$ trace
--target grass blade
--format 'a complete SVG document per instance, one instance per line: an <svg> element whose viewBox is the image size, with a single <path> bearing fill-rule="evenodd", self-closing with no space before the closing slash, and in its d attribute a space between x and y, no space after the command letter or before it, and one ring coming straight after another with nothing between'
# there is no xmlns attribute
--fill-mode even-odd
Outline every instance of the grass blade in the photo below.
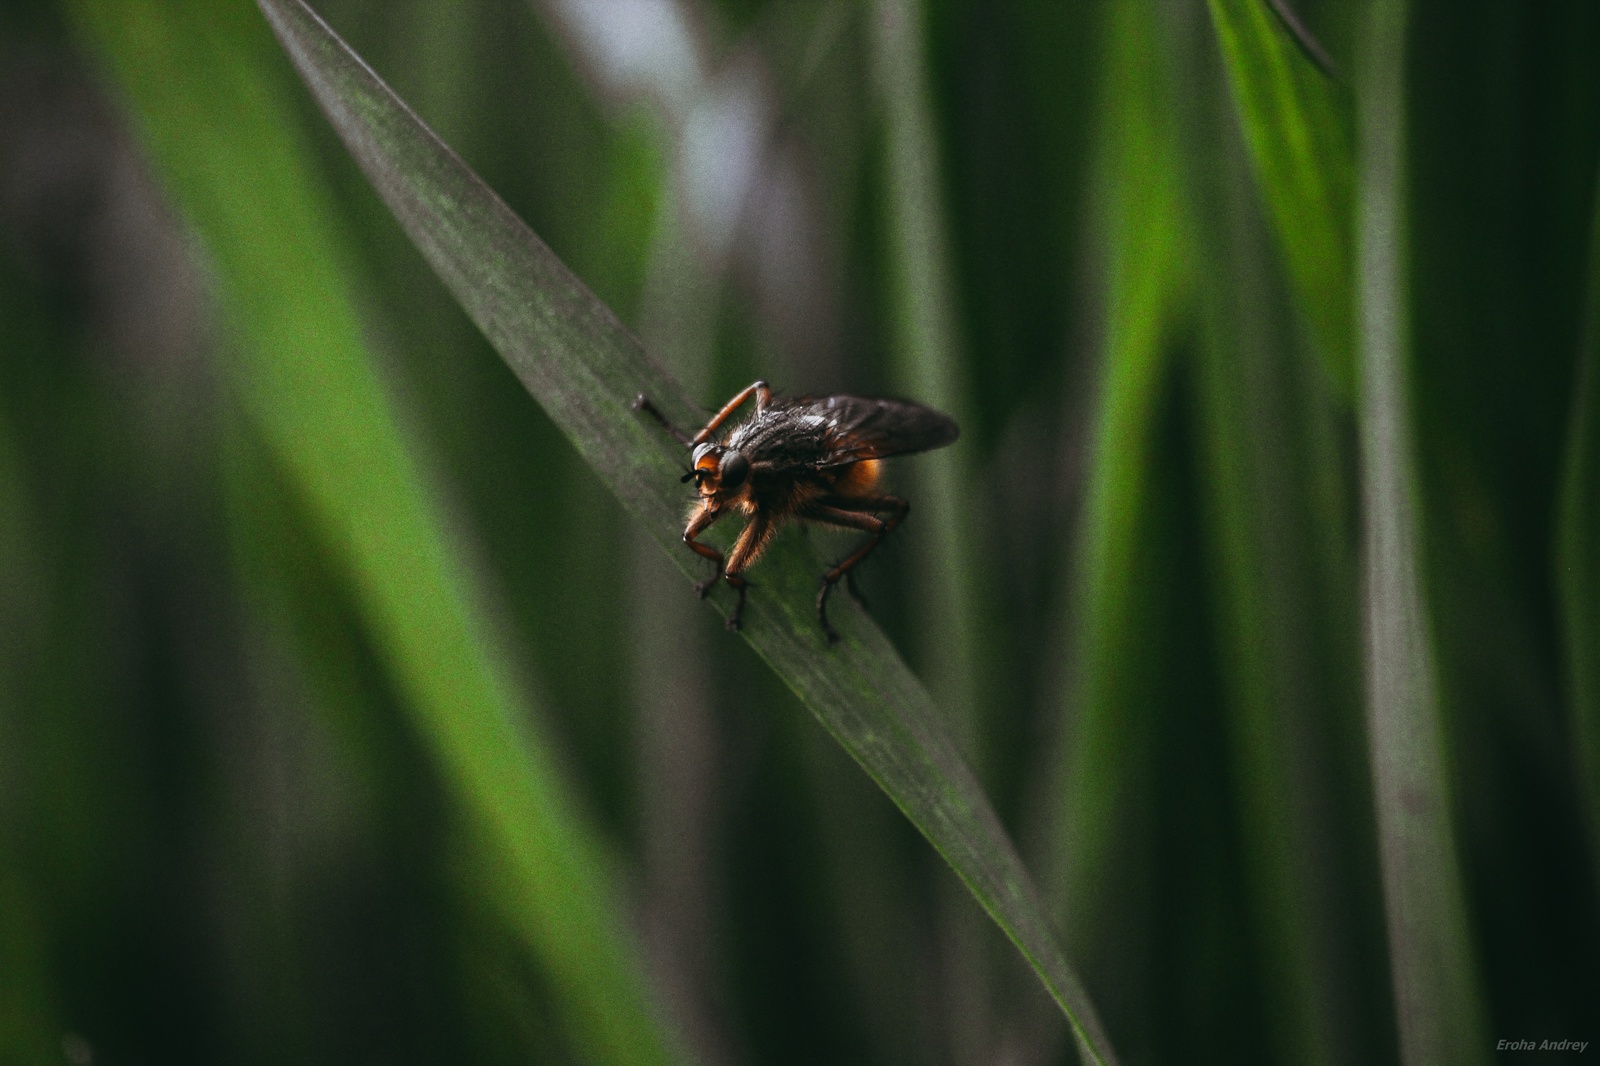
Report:
<svg viewBox="0 0 1600 1066"><path fill-rule="evenodd" d="M884 250L893 331L891 379L897 392L940 408L973 431L965 405L947 217L940 188L938 151L925 50L922 0L877 0L868 14L871 61L883 148L878 181L885 213ZM976 677L977 561L971 449L949 448L921 459L918 503L927 549L911 610L919 622L914 633L929 686L957 736L962 752L981 769L986 763L988 732L981 717ZM938 903L944 948L939 952L940 978L950 1002L969 1005L951 1010L952 1025L966 1025L967 1031L952 1038L954 1046L971 1046L983 1040L981 1019L991 1013L989 969L979 936L982 920L948 883Z"/></svg>
<svg viewBox="0 0 1600 1066"><path fill-rule="evenodd" d="M480 328L589 464L686 573L694 573L680 543L683 503L680 448L630 404L641 391L680 423L697 417L677 384L649 360L629 332L469 168L432 134L307 6L297 0L260 0L263 9L318 102L401 224ZM838 625L845 639L832 651L822 641L812 609L819 564L794 538L783 538L763 567L764 580L745 613L744 636L939 850L1028 960L1101 1062L1115 1062L1088 1000L1048 927L1036 891L984 794L938 723L931 701L877 628L857 609L840 604Z"/></svg>
<svg viewBox="0 0 1600 1066"><path fill-rule="evenodd" d="M1328 374L1342 395L1353 396L1351 209L1353 166L1348 98L1313 62L1263 0L1209 0L1210 12L1223 52L1235 103L1288 267Z"/></svg>
<svg viewBox="0 0 1600 1066"><path fill-rule="evenodd" d="M1366 1062L1381 1034L1353 1023L1381 970L1373 965L1382 936L1375 899L1358 891L1371 883L1371 836L1360 832L1365 813L1343 798L1364 792L1355 663L1354 547L1349 536L1350 491L1339 460L1337 404L1316 359L1302 358L1290 312L1296 302L1270 251L1272 238L1250 175L1249 151L1230 110L1224 72L1202 30L1186 50L1192 102L1186 140L1204 274L1201 280L1204 331L1195 362L1207 534L1240 829L1258 956L1273 1025L1268 1035L1282 1059L1308 1063Z"/></svg>
<svg viewBox="0 0 1600 1066"><path fill-rule="evenodd" d="M577 814L505 666L490 650L488 630L446 538L444 526L368 359L329 207L320 199L272 64L278 60L270 38L250 8L207 0L180 3L83 0L75 9L86 36L110 59L172 188L205 239L236 315L238 358L232 370L244 404L354 579L362 609L417 720L466 811L505 854L512 921L552 979L577 1045L599 1063L663 1063L674 1061L633 957L613 876L601 848Z"/></svg>
<svg viewBox="0 0 1600 1066"><path fill-rule="evenodd" d="M1055 774L1066 784L1057 818L1066 928L1091 930L1104 903L1095 896L1136 787L1129 772L1147 760L1131 755L1145 735L1138 720L1158 711L1146 685L1158 672L1145 663L1162 610L1157 589L1167 574L1152 530L1158 472L1154 470L1162 383L1170 364L1168 348L1187 313L1189 222L1179 193L1177 158L1148 17L1138 3L1118 2L1108 12L1108 82L1118 89L1107 93L1092 187L1102 222L1106 279L1104 366L1090 452L1085 505L1074 559L1072 604L1081 617L1072 634L1077 675L1066 698L1071 743L1062 751L1069 763Z"/></svg>
<svg viewBox="0 0 1600 1066"><path fill-rule="evenodd" d="M1567 662L1580 780L1587 802L1592 854L1600 864L1600 187L1597 183L1591 237L1587 303L1560 500L1556 576L1564 616Z"/></svg>
<svg viewBox="0 0 1600 1066"><path fill-rule="evenodd" d="M871 14L872 55L885 141L882 183L887 216L885 261L890 265L895 343L894 377L896 388L965 422L951 260L944 208L941 201L934 121L928 93L921 0L878 0ZM970 564L971 520L963 487L974 482L967 450L946 448L923 459L927 504L919 509L929 515L930 573L937 577L924 586L920 633L927 647L931 687L960 730L977 731L974 662L976 580ZM966 738L968 752L976 756L976 734Z"/></svg>
<svg viewBox="0 0 1600 1066"><path fill-rule="evenodd" d="M1442 725L1423 586L1407 373L1408 347L1405 190L1404 57L1406 0L1373 0L1366 29L1359 111L1358 265L1360 341L1360 425L1364 548L1368 727L1393 980L1402 1057L1406 1066L1467 1064L1488 1061L1479 988L1452 825Z"/></svg>
<svg viewBox="0 0 1600 1066"><path fill-rule="evenodd" d="M1101 103L1089 189L1094 207L1091 249L1103 289L1103 344L1082 512L1060 604L1059 630L1069 644L1071 668L1061 682L1062 733L1049 774L1049 805L1044 811L1052 895L1061 924L1095 977L1122 994L1104 1005L1114 1029L1141 1011L1129 989L1141 987L1148 952L1132 946L1150 935L1137 902L1153 866L1147 861L1156 770L1172 645L1191 638L1172 617L1178 562L1170 533L1179 496L1161 462L1160 438L1172 391L1172 349L1190 319L1192 226L1182 203L1175 133L1153 17L1139 0L1121 0L1106 7ZM1159 1039L1150 1027L1134 1034L1146 1056Z"/></svg>

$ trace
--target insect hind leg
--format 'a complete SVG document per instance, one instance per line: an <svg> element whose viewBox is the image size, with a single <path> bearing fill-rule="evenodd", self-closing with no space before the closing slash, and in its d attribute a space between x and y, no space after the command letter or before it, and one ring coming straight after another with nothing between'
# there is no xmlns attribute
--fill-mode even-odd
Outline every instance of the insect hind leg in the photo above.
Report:
<svg viewBox="0 0 1600 1066"><path fill-rule="evenodd" d="M870 605L863 593L859 589L854 569L845 572L845 581L848 594L864 609L869 609Z"/></svg>
<svg viewBox="0 0 1600 1066"><path fill-rule="evenodd" d="M867 540L853 553L823 574L816 602L819 622L829 643L836 643L840 637L828 620L826 610L827 600L835 585L843 578L851 595L860 600L859 592L855 587L853 571L906 517L910 508L909 501L891 496L866 498L838 498L807 508L800 517L826 524L861 530L870 534ZM875 512L893 512L887 519L881 518Z"/></svg>

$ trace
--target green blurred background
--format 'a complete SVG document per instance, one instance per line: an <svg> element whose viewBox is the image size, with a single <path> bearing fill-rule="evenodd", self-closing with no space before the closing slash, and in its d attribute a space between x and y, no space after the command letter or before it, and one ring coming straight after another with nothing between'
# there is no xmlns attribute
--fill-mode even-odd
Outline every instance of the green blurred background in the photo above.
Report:
<svg viewBox="0 0 1600 1066"><path fill-rule="evenodd" d="M1057 1008L933 851L639 531L453 303L373 193L246 0L8 0L0 14L0 1062L658 1062L630 1033L597 1044L608 1010L537 930L562 927L561 894L598 890L663 1055L703 1063L1055 1063L1075 1060ZM918 510L863 574L873 613L929 685L1049 899L1064 941L1125 1062L1400 1062L1375 796L1366 738L1362 448L1355 236L1366 3L1294 5L1336 69L1318 72L1267 7L1242 0L928 0L323 0L317 10L620 316L707 409L759 375L787 393L905 394L952 410L964 427L958 447L892 470ZM1600 1039L1600 462L1591 250L1600 141L1600 6L1417 0L1404 54L1407 369L1421 562L1471 996L1444 1014L1489 1062L1499 1039ZM453 756L427 711L458 683L453 653L417 635L442 616L476 662L585 873L546 891L494 836L471 747ZM271 325L299 298L294 328L351 360L314 389L273 388ZM1251 25L1314 120L1310 145L1252 102ZM400 514L442 576L433 586L360 537L370 515ZM1310 184L1272 163L1276 135Z"/></svg>

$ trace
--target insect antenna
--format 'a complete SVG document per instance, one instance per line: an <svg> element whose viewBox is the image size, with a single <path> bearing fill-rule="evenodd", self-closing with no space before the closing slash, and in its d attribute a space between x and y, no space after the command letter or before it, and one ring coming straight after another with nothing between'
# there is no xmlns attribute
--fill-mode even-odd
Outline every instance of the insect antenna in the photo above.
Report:
<svg viewBox="0 0 1600 1066"><path fill-rule="evenodd" d="M634 410L643 412L653 418L681 444L688 445L691 440L690 435L677 428L666 417L649 399L645 394L640 393L636 398L632 406Z"/></svg>

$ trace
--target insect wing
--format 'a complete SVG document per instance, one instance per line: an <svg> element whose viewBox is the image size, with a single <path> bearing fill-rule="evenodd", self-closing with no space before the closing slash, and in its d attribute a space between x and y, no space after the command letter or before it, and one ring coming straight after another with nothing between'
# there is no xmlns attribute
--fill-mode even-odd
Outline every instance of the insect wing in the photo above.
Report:
<svg viewBox="0 0 1600 1066"><path fill-rule="evenodd" d="M890 399L870 399L837 394L810 402L809 409L827 419L831 432L829 455L819 466L844 465L866 459L875 459L936 449L953 443L959 437L959 429L954 420L940 412L918 404Z"/></svg>

